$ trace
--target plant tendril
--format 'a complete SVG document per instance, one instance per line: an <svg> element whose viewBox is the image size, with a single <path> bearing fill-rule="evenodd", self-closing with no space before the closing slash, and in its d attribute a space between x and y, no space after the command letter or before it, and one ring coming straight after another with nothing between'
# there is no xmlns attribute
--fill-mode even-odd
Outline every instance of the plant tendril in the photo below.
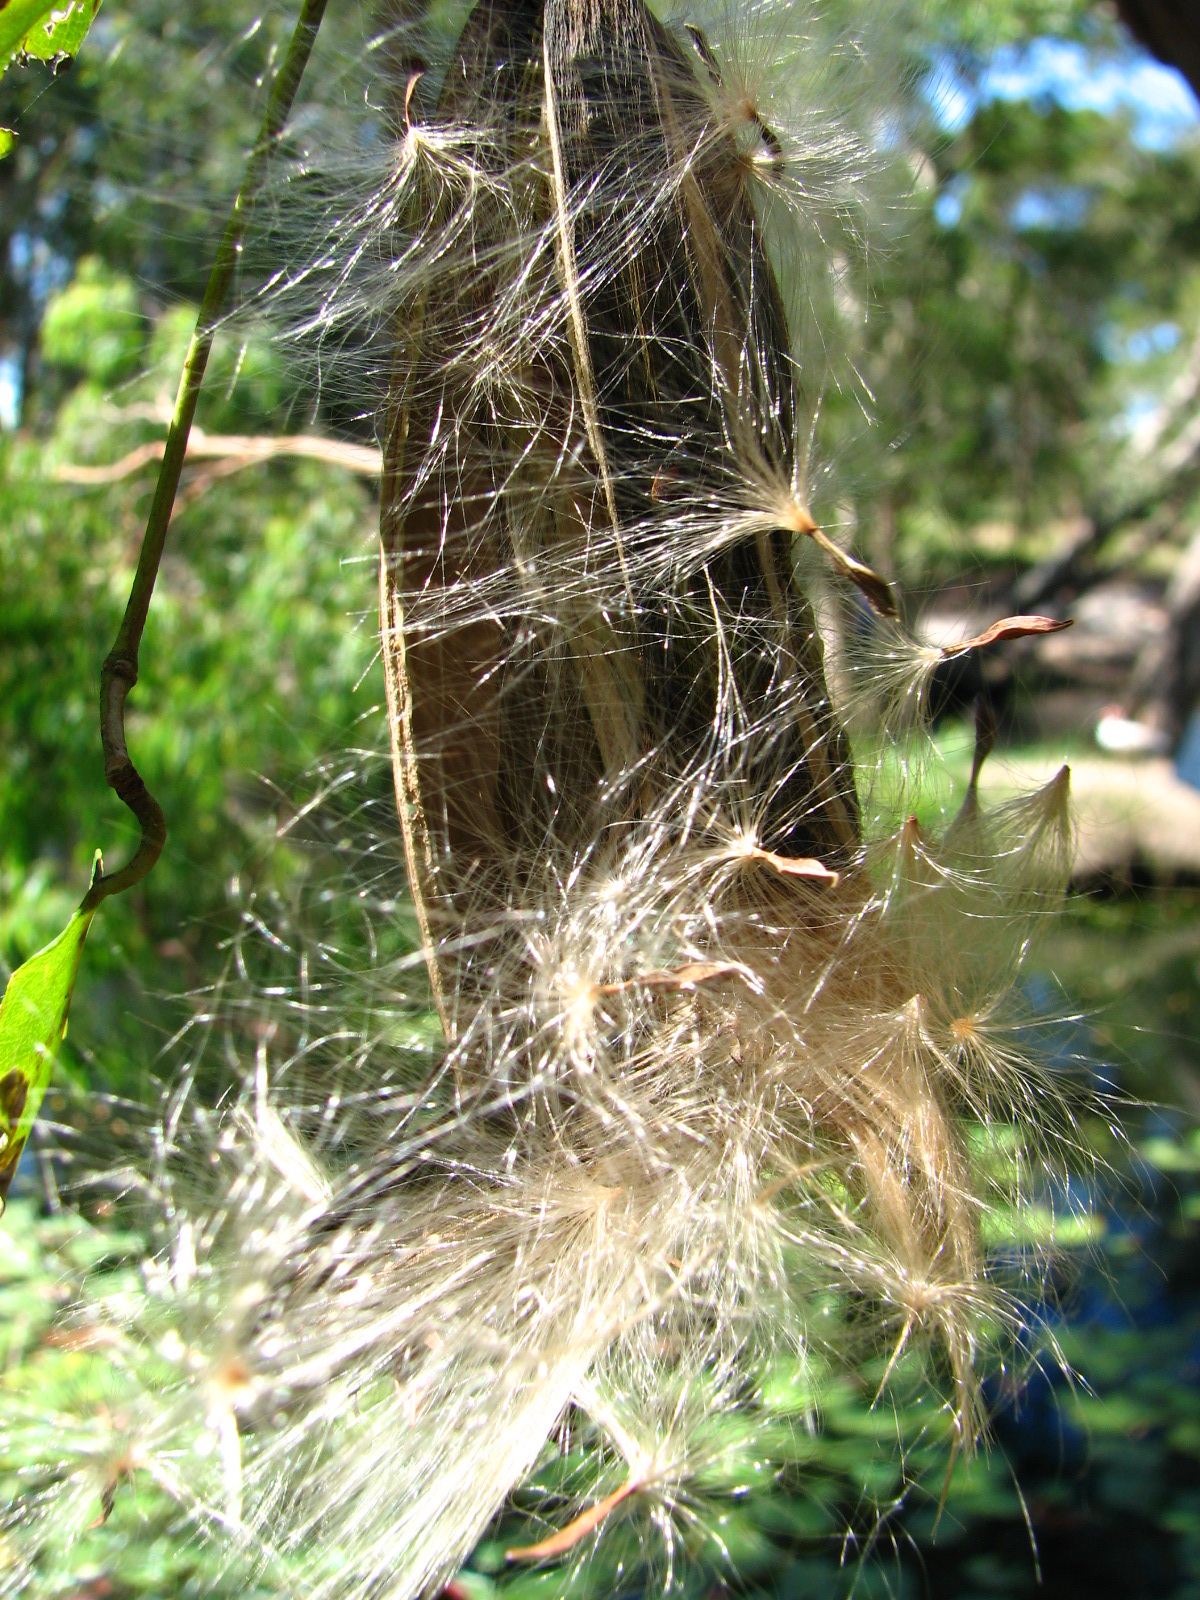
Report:
<svg viewBox="0 0 1200 1600"><path fill-rule="evenodd" d="M106 782L138 819L142 835L133 857L121 870L97 876L81 904L81 910L92 911L105 899L133 887L150 873L167 840L164 813L137 770L127 750L124 725L125 701L138 676L138 651L160 565L198 399L216 331L244 235L250 203L282 131L314 45L328 0L304 0L284 62L272 87L267 109L212 267L183 367L162 461L126 610L114 643L100 670L100 726Z"/></svg>

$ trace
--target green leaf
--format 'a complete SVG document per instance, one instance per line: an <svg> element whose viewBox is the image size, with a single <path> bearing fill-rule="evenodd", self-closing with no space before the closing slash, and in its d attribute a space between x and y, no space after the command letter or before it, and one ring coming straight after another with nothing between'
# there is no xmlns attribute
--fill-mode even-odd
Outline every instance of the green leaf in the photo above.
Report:
<svg viewBox="0 0 1200 1600"><path fill-rule="evenodd" d="M7 65L13 56L24 49L26 37L31 30L44 22L54 8L53 0L9 0L0 7L0 68Z"/></svg>
<svg viewBox="0 0 1200 1600"><path fill-rule="evenodd" d="M0 127L0 161L9 154L16 142L16 135L14 131L4 127Z"/></svg>
<svg viewBox="0 0 1200 1600"><path fill-rule="evenodd" d="M67 1014L85 937L94 913L76 911L62 934L12 973L0 1005L0 1209L4 1204L22 1152L49 1081L55 1052L66 1031Z"/></svg>
<svg viewBox="0 0 1200 1600"><path fill-rule="evenodd" d="M100 0L69 0L55 5L52 0L8 0L8 4L0 4L0 70L14 58L40 60L57 66L76 55L99 8Z"/></svg>

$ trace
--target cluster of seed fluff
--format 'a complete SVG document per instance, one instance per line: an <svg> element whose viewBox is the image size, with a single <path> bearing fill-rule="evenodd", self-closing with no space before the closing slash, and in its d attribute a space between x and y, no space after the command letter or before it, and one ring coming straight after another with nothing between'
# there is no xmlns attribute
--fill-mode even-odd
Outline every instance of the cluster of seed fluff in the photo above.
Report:
<svg viewBox="0 0 1200 1600"><path fill-rule="evenodd" d="M424 1055L381 1047L326 1072L282 1002L239 1099L171 1119L157 1179L168 1221L154 1266L102 1319L118 1350L153 1351L157 1380L126 1405L123 1444L60 1475L79 1524L144 1474L263 1569L304 1558L289 1592L340 1599L426 1596L450 1580L515 1494L542 1531L509 1555L556 1571L555 1594L606 1539L630 1536L668 1584L693 1548L699 1489L723 1437L713 1418L738 1418L759 1482L772 1468L762 1376L778 1361L881 1359L887 1387L900 1356L923 1349L955 1449L969 1452L982 1431L979 1360L1007 1312L981 1243L989 1139L1010 1141L1021 1183L1035 1184L1057 1117L1013 992L1033 930L1064 889L1070 853L1066 778L988 815L975 790L991 738L985 715L963 808L941 832L919 825L899 749L920 741L925 682L940 656L907 643L890 586L822 528L810 441L827 370L806 362L815 307L835 304L871 135L831 105L851 78L850 43L813 66L812 17L789 0L751 0L702 21L661 20L640 0L478 0L453 40L435 20L399 20L372 55L383 64L389 160L365 207L330 205L328 180L306 190L320 221L307 265L280 274L280 300L321 284L300 337L326 350L387 340L381 540L382 635L400 829L441 1048ZM1044 625L1012 618L964 650Z"/></svg>

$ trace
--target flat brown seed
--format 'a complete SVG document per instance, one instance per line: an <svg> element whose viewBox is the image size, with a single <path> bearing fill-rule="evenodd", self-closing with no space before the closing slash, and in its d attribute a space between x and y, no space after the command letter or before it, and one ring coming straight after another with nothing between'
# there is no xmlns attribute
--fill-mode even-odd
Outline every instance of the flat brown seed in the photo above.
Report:
<svg viewBox="0 0 1200 1600"><path fill-rule="evenodd" d="M562 1529L535 1544L506 1550L505 1557L508 1562L550 1560L568 1552L588 1534L596 1529L618 1505L639 1487L637 1479L630 1479L622 1486L588 1508Z"/></svg>
<svg viewBox="0 0 1200 1600"><path fill-rule="evenodd" d="M951 659L975 649L982 648L994 643L1017 638L1060 631L1073 625L1073 619L1055 619L1043 616L1018 615L999 620L977 636L958 644L943 647L941 652L943 659Z"/></svg>
<svg viewBox="0 0 1200 1600"><path fill-rule="evenodd" d="M891 587L886 579L845 551L819 528L814 527L809 534L830 559L836 570L861 591L877 614L890 618L898 617L898 606Z"/></svg>
<svg viewBox="0 0 1200 1600"><path fill-rule="evenodd" d="M816 858L787 857L764 849L758 848L749 854L748 859L762 862L783 875L805 878L835 885L839 880L839 873Z"/></svg>
<svg viewBox="0 0 1200 1600"><path fill-rule="evenodd" d="M738 963L720 962L693 962L674 969L655 969L623 981L596 986L598 995L613 995L635 989L655 988L681 991L691 989L706 981L720 976L733 975L746 976L748 970Z"/></svg>

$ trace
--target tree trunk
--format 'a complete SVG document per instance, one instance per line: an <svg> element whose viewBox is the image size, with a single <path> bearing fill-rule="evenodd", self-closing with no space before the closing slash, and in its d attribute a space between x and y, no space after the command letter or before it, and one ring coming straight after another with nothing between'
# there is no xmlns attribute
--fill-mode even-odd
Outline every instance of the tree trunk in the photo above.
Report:
<svg viewBox="0 0 1200 1600"><path fill-rule="evenodd" d="M1137 39L1162 61L1180 71L1200 98L1200 7L1195 0L1117 0L1117 10L1121 19Z"/></svg>

